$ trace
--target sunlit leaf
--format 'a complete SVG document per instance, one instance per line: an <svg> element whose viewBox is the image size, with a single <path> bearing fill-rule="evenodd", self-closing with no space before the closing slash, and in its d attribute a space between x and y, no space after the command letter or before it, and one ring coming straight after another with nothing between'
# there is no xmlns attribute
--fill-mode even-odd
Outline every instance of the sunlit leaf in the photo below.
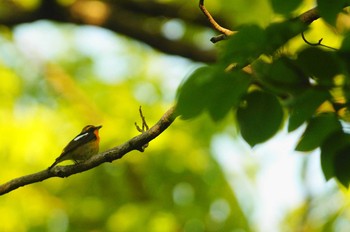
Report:
<svg viewBox="0 0 350 232"><path fill-rule="evenodd" d="M337 118L334 114L328 113L324 113L326 114L321 114L313 118L309 121L307 126L299 142L296 147L296 151L311 151L321 146L328 136L337 131L341 130L341 125Z"/></svg>
<svg viewBox="0 0 350 232"><path fill-rule="evenodd" d="M238 108L237 113L237 118L240 130L243 138L252 146L265 141L272 137L279 129L281 125L283 118L283 111L279 102L277 98L269 93L258 91L254 91L247 95L243 104L243 105Z"/></svg>
<svg viewBox="0 0 350 232"><path fill-rule="evenodd" d="M288 127L288 132L292 131L296 129L312 116L320 105L325 101L330 98L330 94L326 91L315 89L314 88L306 91L300 95L296 97L293 103L292 103Z"/></svg>

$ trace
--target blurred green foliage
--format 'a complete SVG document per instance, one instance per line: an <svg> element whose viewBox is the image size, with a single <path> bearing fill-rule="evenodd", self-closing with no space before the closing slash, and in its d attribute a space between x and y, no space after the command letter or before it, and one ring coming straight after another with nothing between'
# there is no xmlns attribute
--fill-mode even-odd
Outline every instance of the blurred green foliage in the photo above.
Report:
<svg viewBox="0 0 350 232"><path fill-rule="evenodd" d="M306 121L308 125L296 149L310 150L320 146L322 168L327 180L335 176L345 185L350 177L347 173L349 143L348 134L341 130L339 119L346 121L347 86L348 82L349 38L346 34L336 34L323 22L307 33L310 37L329 34L327 45L341 47L337 52L306 47L302 40L295 36L305 28L286 19L310 8L313 1L291 1L287 4L283 1L239 0L234 2L222 0L218 1L206 1L207 8L216 15L221 15L233 27L240 26L240 32L217 47L222 53L217 64L199 67L190 61L166 56L130 39L100 28L42 21L9 27L3 24L0 29L0 162L0 182L4 183L11 179L47 168L60 153L62 148L87 124L102 124L100 150L104 151L125 141L138 134L133 123L139 121L138 108L141 104L148 124L152 126L174 102L177 87L189 69L194 70L180 88L177 94L179 109L185 118L197 118L190 121L178 120L148 147L144 153L132 152L120 160L65 179L56 178L24 187L0 197L0 231L131 231L157 231L161 232L182 231L196 232L209 231L259 231L259 225L254 224L254 213L243 209L235 194L241 190L232 189L210 149L213 133L227 131L234 120L229 114L233 111L244 138L251 146L266 141L280 129L285 115L290 109L289 130L295 130ZM287 216L281 225L281 231L296 231L336 231L340 223L348 219L348 194L344 189L344 193L332 192L307 201ZM228 63L237 62L237 68L253 61L253 67L258 70L257 79L239 69L229 73L223 71ZM44 1L23 0L15 2L27 10L38 7ZM332 24L338 10L328 13L324 4L318 1L322 7L319 12ZM175 1L187 6L187 14L201 14L192 1ZM0 18L14 15L4 0L0 5ZM334 110L334 106L326 107L324 102L334 100L341 103L341 109ZM195 28L188 27L184 37L192 40ZM321 63L314 64L313 56L322 57ZM338 133L336 139L327 137L334 131ZM74 1L58 1L67 6ZM320 108L329 113L318 114ZM248 195L243 200L253 202ZM261 130L254 134L257 125Z"/></svg>
<svg viewBox="0 0 350 232"><path fill-rule="evenodd" d="M176 65L170 78L178 84L183 76L176 72L177 66L185 71L184 66L193 66L189 61L170 59L139 44L98 28L68 25L43 21L25 25L20 25L12 30L3 29L1 36L0 61L1 86L0 155L1 163L6 164L0 169L1 182L47 168L60 153L65 144L87 124L104 124L101 133L101 151L117 145L138 134L133 122L139 122L138 107L142 105L148 124L154 124L173 103L176 85L170 85L165 71L161 70L162 66ZM250 231L248 222L219 166L211 156L209 150L211 134L215 127L213 123L208 123L208 118L203 118L190 128L185 122L178 122L151 144L144 154L133 152L118 162L103 165L91 171L65 179L54 179L24 187L0 198L1 231L226 231L233 228Z"/></svg>

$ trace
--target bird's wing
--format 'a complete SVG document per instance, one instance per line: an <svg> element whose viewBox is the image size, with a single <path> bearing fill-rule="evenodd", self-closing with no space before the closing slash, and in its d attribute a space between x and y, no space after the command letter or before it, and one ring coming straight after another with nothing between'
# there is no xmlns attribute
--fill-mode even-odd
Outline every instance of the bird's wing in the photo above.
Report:
<svg viewBox="0 0 350 232"><path fill-rule="evenodd" d="M74 150L80 146L86 143L95 139L96 139L96 136L93 134L95 133L83 132L75 137L63 150L59 158L58 159L68 153Z"/></svg>

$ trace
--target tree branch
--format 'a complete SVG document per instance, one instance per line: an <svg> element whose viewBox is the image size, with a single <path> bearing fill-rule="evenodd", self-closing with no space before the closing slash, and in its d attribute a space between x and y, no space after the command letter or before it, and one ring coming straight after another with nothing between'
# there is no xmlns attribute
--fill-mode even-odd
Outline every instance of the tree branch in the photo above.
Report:
<svg viewBox="0 0 350 232"><path fill-rule="evenodd" d="M145 145L158 136L166 129L172 124L176 117L175 112L175 106L167 111L157 123L148 130L124 143L124 144L117 146L99 154L84 162L74 165L61 166L57 166L49 170L47 169L39 172L24 176L13 179L4 184L0 185L0 195L3 195L21 187L38 182L40 182L53 177L61 177L61 178L70 176L74 174L83 172L91 169L98 166L103 163L107 162L111 162L121 158L125 155L131 151L136 150L140 151Z"/></svg>
<svg viewBox="0 0 350 232"><path fill-rule="evenodd" d="M147 3L133 0L118 0L118 5L122 6L126 10L145 15L149 17L162 17L166 16L168 18L179 18L184 21L189 22L194 25L200 26L207 27L208 23L207 19L202 17L202 15L198 14L193 14L193 9L192 4L185 4L179 1L175 2L171 2L171 4L160 1L147 1ZM218 15L215 19L224 24L228 24L225 19L222 15ZM116 0L104 0L109 3L115 4Z"/></svg>
<svg viewBox="0 0 350 232"><path fill-rule="evenodd" d="M320 17L317 7L315 7L305 12L298 16L299 20L304 23L306 24L310 24L314 21L320 18Z"/></svg>

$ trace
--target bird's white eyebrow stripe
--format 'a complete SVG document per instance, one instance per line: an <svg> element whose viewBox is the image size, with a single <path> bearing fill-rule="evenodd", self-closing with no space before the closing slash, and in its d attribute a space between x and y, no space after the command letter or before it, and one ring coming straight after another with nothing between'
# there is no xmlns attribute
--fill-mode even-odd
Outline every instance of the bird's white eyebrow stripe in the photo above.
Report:
<svg viewBox="0 0 350 232"><path fill-rule="evenodd" d="M88 135L88 131L87 133L82 134L74 138L73 140L76 141Z"/></svg>

